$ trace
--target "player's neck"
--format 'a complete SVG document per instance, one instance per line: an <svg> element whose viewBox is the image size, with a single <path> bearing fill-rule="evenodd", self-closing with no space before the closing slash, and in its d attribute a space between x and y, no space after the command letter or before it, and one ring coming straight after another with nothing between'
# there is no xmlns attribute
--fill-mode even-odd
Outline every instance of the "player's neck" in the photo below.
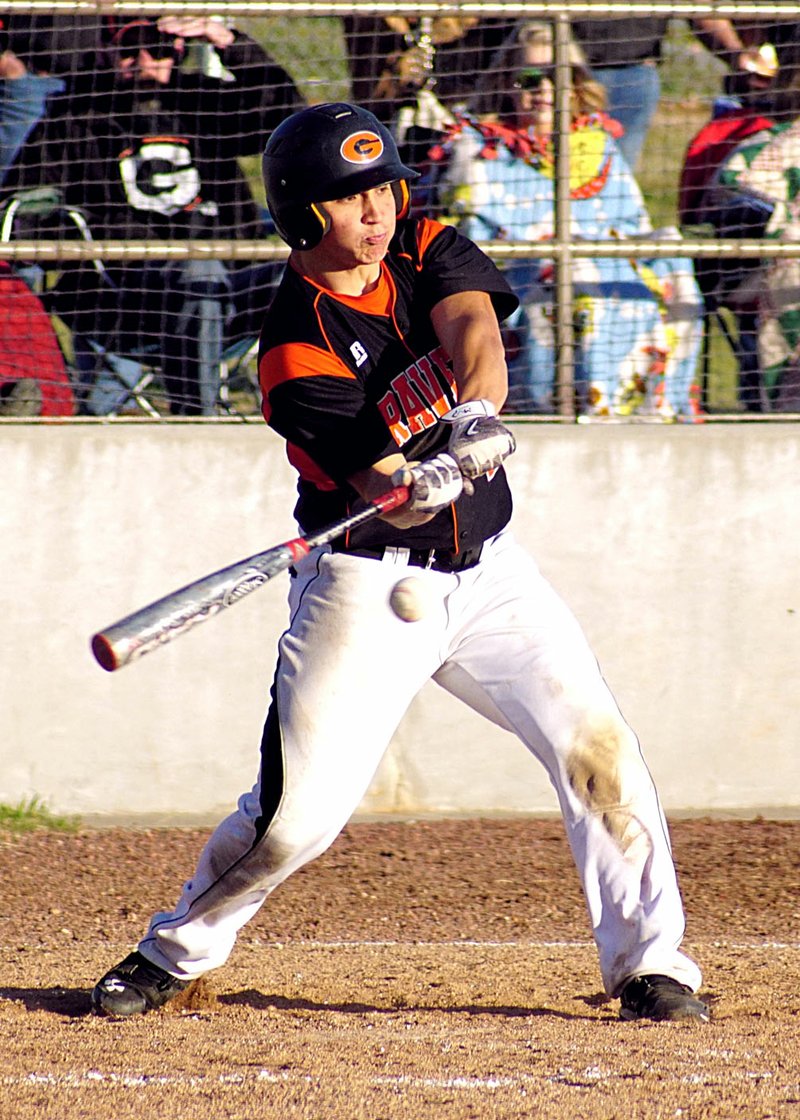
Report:
<svg viewBox="0 0 800 1120"><path fill-rule="evenodd" d="M380 280L381 272L381 262L373 262L346 269L330 267L316 259L313 253L296 251L291 254L290 260L297 271L319 286L339 295L358 296L367 294L375 290Z"/></svg>

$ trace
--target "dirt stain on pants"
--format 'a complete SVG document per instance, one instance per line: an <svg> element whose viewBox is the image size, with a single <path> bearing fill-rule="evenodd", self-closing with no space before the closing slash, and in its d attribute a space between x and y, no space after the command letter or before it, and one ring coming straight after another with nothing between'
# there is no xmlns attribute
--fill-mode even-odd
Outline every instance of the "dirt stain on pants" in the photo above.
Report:
<svg viewBox="0 0 800 1120"><path fill-rule="evenodd" d="M640 796L651 791L651 781L634 736L627 728L609 723L605 727L585 728L566 757L566 774L572 790L587 810L602 821L604 829L628 858L634 858L631 849L648 834L637 812Z"/></svg>

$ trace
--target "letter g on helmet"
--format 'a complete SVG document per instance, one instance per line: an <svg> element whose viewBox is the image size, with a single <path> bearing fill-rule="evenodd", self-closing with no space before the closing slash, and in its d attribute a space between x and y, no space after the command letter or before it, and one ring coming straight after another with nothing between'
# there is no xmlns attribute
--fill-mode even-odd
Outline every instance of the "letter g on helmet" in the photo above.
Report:
<svg viewBox="0 0 800 1120"><path fill-rule="evenodd" d="M382 139L372 130L363 130L348 136L340 146L340 154L346 162L356 164L371 164L383 154L384 146Z"/></svg>
<svg viewBox="0 0 800 1120"><path fill-rule="evenodd" d="M262 167L268 207L280 235L293 249L311 249L319 243L329 227L329 219L321 203L355 194L386 183L392 183L399 217L407 211L409 195L407 181L418 178L418 173L402 163L392 134L371 112L348 103L331 103L304 109L283 121L270 137L263 156Z"/></svg>

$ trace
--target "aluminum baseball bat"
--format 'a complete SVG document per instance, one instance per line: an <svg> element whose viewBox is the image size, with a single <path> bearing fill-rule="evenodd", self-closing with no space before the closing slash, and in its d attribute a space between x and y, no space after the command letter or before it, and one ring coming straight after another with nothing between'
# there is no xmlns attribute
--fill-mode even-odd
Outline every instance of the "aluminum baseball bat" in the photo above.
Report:
<svg viewBox="0 0 800 1120"><path fill-rule="evenodd" d="M179 637L197 625L233 605L285 570L315 547L325 544L381 514L402 506L409 499L409 487L397 486L369 502L364 508L308 536L295 538L235 563L185 586L125 617L93 635L90 643L94 657L103 669L112 672Z"/></svg>

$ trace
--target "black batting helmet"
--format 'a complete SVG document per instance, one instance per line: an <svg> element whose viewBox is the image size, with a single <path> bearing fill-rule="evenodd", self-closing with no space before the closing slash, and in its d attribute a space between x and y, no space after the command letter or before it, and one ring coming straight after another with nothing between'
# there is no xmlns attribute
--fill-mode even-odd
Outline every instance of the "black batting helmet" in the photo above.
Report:
<svg viewBox="0 0 800 1120"><path fill-rule="evenodd" d="M407 212L409 200L408 181L417 178L419 173L402 164L392 133L371 113L360 107L341 102L320 105L301 110L282 122L270 137L263 156L262 167L268 207L280 235L293 249L310 249L318 244L329 227L329 217L320 203L346 197L389 182L393 186L399 217Z"/></svg>

